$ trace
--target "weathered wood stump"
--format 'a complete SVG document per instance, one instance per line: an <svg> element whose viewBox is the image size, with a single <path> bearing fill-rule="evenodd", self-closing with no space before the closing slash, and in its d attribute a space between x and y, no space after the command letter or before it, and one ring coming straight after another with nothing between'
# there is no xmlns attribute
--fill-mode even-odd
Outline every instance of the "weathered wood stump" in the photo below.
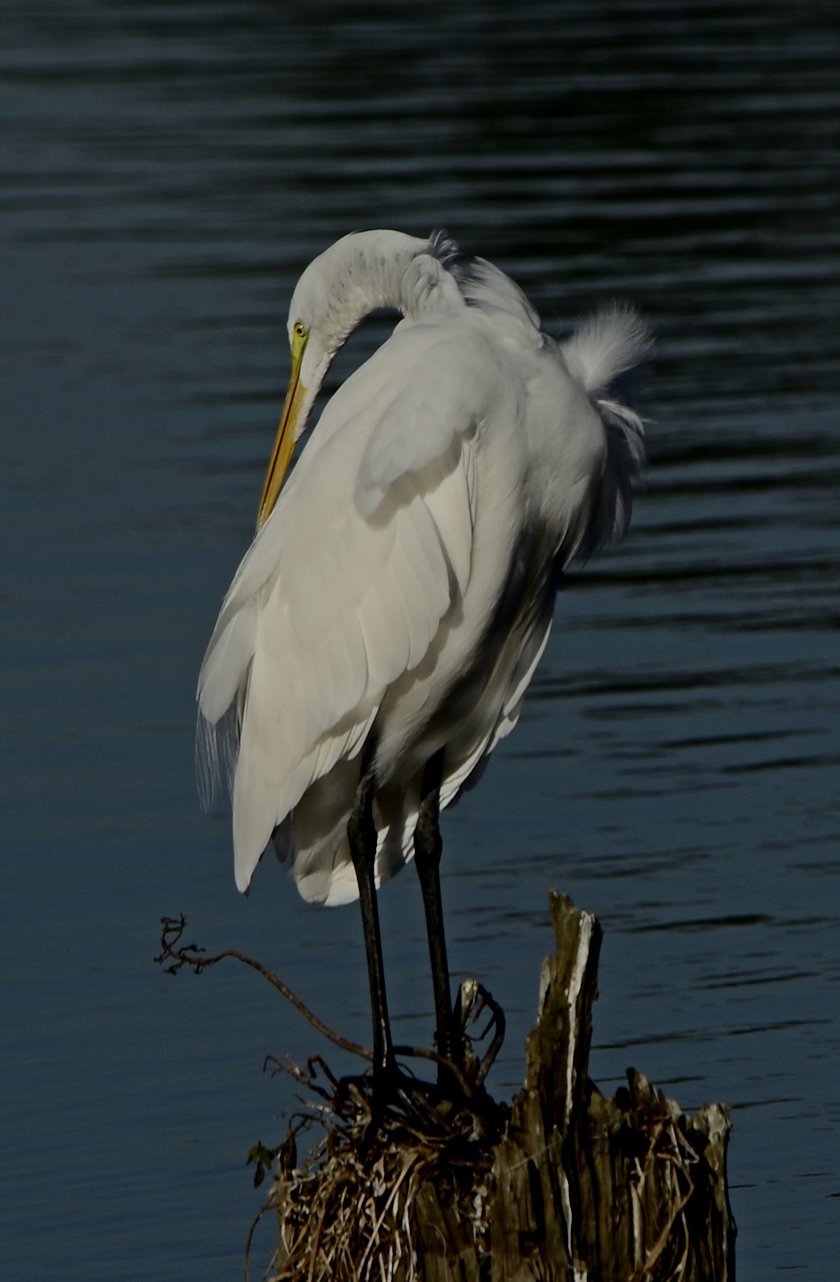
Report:
<svg viewBox="0 0 840 1282"><path fill-rule="evenodd" d="M543 964L537 1024L526 1040L527 1080L508 1111L489 1101L427 1130L406 1120L374 1136L352 1126L328 1137L317 1162L301 1170L288 1161L278 1175L272 1201L279 1220L279 1248L271 1275L274 1279L386 1280L392 1282L663 1282L732 1282L735 1230L724 1176L730 1120L726 1108L711 1104L689 1118L639 1073L628 1070L628 1086L606 1099L587 1076L601 931L594 917L577 909L566 896L551 894L556 953Z"/></svg>

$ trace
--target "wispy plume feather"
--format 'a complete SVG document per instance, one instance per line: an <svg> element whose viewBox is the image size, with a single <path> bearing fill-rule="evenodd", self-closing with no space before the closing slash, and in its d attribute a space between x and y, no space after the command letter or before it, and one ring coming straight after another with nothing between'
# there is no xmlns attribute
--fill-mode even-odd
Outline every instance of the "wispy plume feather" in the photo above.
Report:
<svg viewBox="0 0 840 1282"><path fill-rule="evenodd" d="M597 396L606 391L619 376L640 364L651 351L652 337L646 324L634 309L620 305L614 305L588 318L561 347L568 369L583 385L590 395Z"/></svg>
<svg viewBox="0 0 840 1282"><path fill-rule="evenodd" d="M578 553L584 559L610 543L619 542L625 533L632 513L633 483L645 473L646 459L643 419L617 395L613 386L622 376L640 365L652 349L652 336L644 321L633 308L616 305L587 319L561 348L568 370L584 387L604 423L607 452L603 472L596 490L588 525Z"/></svg>

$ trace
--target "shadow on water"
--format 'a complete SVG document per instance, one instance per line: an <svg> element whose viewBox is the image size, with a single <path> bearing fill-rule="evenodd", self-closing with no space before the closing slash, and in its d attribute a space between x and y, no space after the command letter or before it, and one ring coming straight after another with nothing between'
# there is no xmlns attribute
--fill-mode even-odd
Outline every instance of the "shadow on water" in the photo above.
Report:
<svg viewBox="0 0 840 1282"><path fill-rule="evenodd" d="M657 355L644 390L652 468L625 548L569 577L556 628L521 724L477 789L448 818L445 874L455 968L480 975L509 1010L510 1033L496 1088L519 1086L521 1038L533 1018L539 960L548 947L546 891L555 884L598 913L606 930L592 1070L607 1088L634 1062L688 1106L716 1097L735 1105L732 1169L742 1279L791 1268L817 1280L836 1253L838 999L838 479L836 315L840 314L839 27L829 4L570 3L389 5L139 2L66 4L7 4L0 19L0 104L4 120L0 224L7 304L0 319L4 396L0 467L4 515L0 684L7 720L2 769L6 879L0 918L7 1035L2 1082L8 1151L0 1213L10 1277L230 1277L254 1208L243 1155L290 1099L258 1072L265 1051L311 1053L310 1035L237 975L170 984L151 967L159 915L184 909L208 945L231 943L262 957L352 1037L367 1033L356 915L307 911L271 866L246 902L232 891L227 820L207 821L194 806L191 763L193 681L218 600L246 543L286 373L284 309L297 272L316 251L353 226L440 227L512 272L559 333L596 302L634 299L657 330ZM417 891L409 874L383 895L391 982L402 1038L427 1041L431 1024ZM379 321L360 334L346 360L361 359L384 334Z"/></svg>

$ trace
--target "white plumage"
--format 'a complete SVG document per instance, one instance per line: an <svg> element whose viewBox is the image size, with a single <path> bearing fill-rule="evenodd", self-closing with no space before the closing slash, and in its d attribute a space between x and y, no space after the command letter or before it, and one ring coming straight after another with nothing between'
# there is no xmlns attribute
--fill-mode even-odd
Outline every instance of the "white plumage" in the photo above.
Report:
<svg viewBox="0 0 840 1282"><path fill-rule="evenodd" d="M642 423L609 392L617 376L639 362L648 347L645 331L634 312L617 309L597 315L560 346L540 330L537 314L514 283L489 263L453 268L454 247L443 238L417 239L386 230L346 236L307 267L294 293L288 318L294 368L288 408L299 437L333 354L365 314L382 305L403 313L392 335L332 396L278 498L283 468L266 483L260 527L231 584L205 656L199 680L199 760L205 794L228 772L232 781L236 883L244 892L270 839L290 860L299 891L309 900L333 905L356 898L358 886L345 831L363 766L373 770L377 885L410 860L424 766L443 749L440 803L448 806L518 717L522 699L549 635L558 575L572 560L622 536L630 516L632 478L643 464Z"/></svg>

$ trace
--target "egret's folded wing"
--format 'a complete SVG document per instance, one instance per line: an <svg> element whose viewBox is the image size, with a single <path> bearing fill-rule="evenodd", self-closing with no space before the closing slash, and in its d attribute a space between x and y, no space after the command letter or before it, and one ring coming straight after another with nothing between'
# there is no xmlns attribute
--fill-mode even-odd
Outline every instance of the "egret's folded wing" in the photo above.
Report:
<svg viewBox="0 0 840 1282"><path fill-rule="evenodd" d="M332 400L272 514L244 560L227 597L203 665L199 686L200 711L208 722L218 719L244 686L245 690L234 790L234 837L238 885L246 886L275 826L293 809L313 781L326 775L338 760L359 753L387 686L421 661L447 612L466 584L470 571L474 504L469 420L455 416L448 430L432 428L435 452L406 447L402 473L390 454L386 473L373 467L379 498L372 513L359 510L360 474L377 431L383 441L415 428L403 414L405 390L385 404L368 363ZM381 410L373 428L361 411L378 399ZM427 415L434 413L436 378L426 388ZM443 415L447 400L437 400Z"/></svg>
<svg viewBox="0 0 840 1282"><path fill-rule="evenodd" d="M211 725L216 723L233 701L246 676L254 647L258 598L274 581L281 558L288 560L287 544L303 529L299 513L301 505L310 513L314 502L323 498L331 515L352 500L342 485L331 496L324 464L328 450L344 471L343 479L353 480L352 509L384 526L395 504L405 500L406 490L393 485L402 478L414 477L427 499L461 590L469 576L474 495L473 457L461 446L471 438L482 408L492 394L487 362L493 360L475 339L448 342L444 327L416 326L407 332L401 330L336 392L286 486L275 514L260 530L237 571L222 606L202 664L197 692L202 713ZM329 528L313 531L313 540L305 555L315 556L318 548L330 559ZM397 381L392 371L394 361L403 365ZM291 498L303 487L304 497ZM449 477L451 485L439 487Z"/></svg>

